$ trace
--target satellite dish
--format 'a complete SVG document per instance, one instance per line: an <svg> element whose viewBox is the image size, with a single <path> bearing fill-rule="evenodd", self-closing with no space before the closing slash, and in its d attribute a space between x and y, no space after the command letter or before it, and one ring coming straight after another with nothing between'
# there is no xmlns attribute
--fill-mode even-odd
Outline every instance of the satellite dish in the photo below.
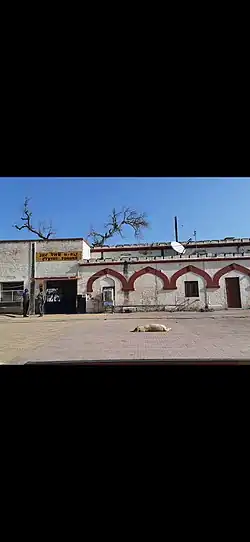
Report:
<svg viewBox="0 0 250 542"><path fill-rule="evenodd" d="M175 252L180 253L178 254L183 254L185 253L185 249L181 243L177 242L171 242L171 245Z"/></svg>

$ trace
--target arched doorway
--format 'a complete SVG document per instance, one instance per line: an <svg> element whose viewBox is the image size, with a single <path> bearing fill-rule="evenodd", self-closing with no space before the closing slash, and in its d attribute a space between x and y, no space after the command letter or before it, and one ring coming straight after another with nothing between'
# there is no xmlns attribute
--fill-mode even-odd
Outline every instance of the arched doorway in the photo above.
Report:
<svg viewBox="0 0 250 542"><path fill-rule="evenodd" d="M213 279L215 287L220 289L221 295L221 302L225 308L249 308L250 275L250 269L235 262L222 268L215 273Z"/></svg>
<svg viewBox="0 0 250 542"><path fill-rule="evenodd" d="M102 298L103 308L104 312L110 311L112 312L114 311L115 301L115 282L113 278L106 276L107 277L103 277L100 279L100 283Z"/></svg>

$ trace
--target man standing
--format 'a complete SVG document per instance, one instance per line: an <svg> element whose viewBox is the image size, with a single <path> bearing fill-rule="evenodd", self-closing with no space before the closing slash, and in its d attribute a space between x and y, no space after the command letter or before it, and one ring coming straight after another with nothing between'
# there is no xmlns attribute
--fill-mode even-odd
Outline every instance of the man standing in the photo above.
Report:
<svg viewBox="0 0 250 542"><path fill-rule="evenodd" d="M30 298L28 289L26 288L23 293L23 317L27 317L28 315L29 306Z"/></svg>
<svg viewBox="0 0 250 542"><path fill-rule="evenodd" d="M38 309L39 315L41 318L44 314L44 301L43 288L44 287L40 286L38 296L37 295Z"/></svg>

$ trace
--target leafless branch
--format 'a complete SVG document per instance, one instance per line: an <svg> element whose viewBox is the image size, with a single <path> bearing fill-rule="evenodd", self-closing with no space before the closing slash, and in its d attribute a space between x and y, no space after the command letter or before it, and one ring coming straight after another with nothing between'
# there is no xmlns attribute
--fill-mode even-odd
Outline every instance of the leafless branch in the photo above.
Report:
<svg viewBox="0 0 250 542"><path fill-rule="evenodd" d="M142 230L149 227L149 223L145 213L140 214L133 210L128 207L122 210L121 212L117 212L114 208L107 222L104 227L107 231L102 234L97 232L92 228L88 236L92 241L92 246L103 246L105 242L116 234L118 234L123 238L123 227L127 225L133 228L135 237L138 238L142 235Z"/></svg>
<svg viewBox="0 0 250 542"><path fill-rule="evenodd" d="M42 222L39 223L38 229L34 228L32 224L32 213L29 209L29 203L30 199L26 197L24 202L23 215L21 218L22 222L23 220L23 225L19 226L17 225L13 226L18 230L21 230L26 229L38 236L40 238L44 240L48 240L49 238L55 234L55 233L52 228L52 224L50 222L49 226L47 226Z"/></svg>

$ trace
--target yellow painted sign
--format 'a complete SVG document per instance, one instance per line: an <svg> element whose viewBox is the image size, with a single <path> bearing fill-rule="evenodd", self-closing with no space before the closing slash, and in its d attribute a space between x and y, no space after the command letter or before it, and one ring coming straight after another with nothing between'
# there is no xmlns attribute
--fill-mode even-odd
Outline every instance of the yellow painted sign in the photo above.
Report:
<svg viewBox="0 0 250 542"><path fill-rule="evenodd" d="M58 261L77 261L82 259L82 253L81 251L77 251L75 252L50 252L44 253L46 252L40 253L36 253L36 260L37 262Z"/></svg>

